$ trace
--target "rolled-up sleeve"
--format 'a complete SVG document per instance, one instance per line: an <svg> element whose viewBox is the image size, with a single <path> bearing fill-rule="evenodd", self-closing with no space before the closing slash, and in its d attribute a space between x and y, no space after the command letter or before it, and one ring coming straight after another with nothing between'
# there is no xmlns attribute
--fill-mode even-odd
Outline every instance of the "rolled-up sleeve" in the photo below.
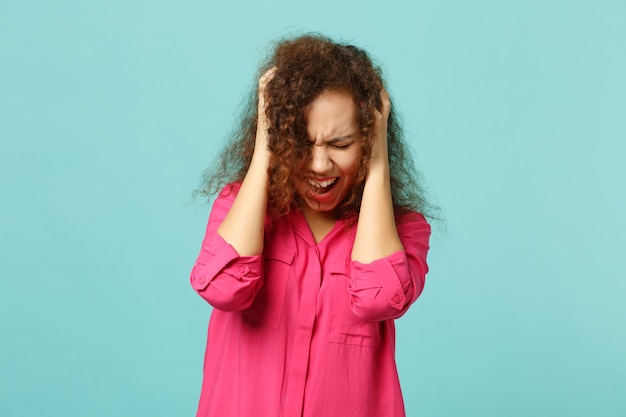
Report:
<svg viewBox="0 0 626 417"><path fill-rule="evenodd" d="M417 213L410 213L400 218L397 222L397 228L404 250L366 264L355 261L351 261L350 282L349 288L351 308L355 315L365 320L378 321L397 318L403 315L422 292L428 270L426 258L429 247L430 227L423 216Z"/></svg>
<svg viewBox="0 0 626 417"><path fill-rule="evenodd" d="M223 239L216 231L231 207L239 187L235 184L228 186L217 198L213 206L200 253L192 270L190 279L191 285L195 291L215 308L225 311L238 311L248 308L252 303L257 292L262 285L262 255L241 257L234 248Z"/></svg>

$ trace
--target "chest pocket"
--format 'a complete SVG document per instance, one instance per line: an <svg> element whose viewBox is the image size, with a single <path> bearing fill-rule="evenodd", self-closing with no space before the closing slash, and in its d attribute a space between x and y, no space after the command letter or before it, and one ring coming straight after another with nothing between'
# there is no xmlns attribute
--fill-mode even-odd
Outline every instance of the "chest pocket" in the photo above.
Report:
<svg viewBox="0 0 626 417"><path fill-rule="evenodd" d="M275 329L279 329L283 308L287 284L292 273L292 265L295 254L294 248L273 244L267 246L263 256L263 284L250 307L243 311L244 316L255 322Z"/></svg>
<svg viewBox="0 0 626 417"><path fill-rule="evenodd" d="M367 321L360 318L353 313L350 307L350 295L349 291L350 277L347 271L348 267L341 266L337 267L331 267L330 276L326 283L331 287L329 289L331 318L330 316L329 342L350 345L373 347L379 346L381 341L381 329L384 323Z"/></svg>

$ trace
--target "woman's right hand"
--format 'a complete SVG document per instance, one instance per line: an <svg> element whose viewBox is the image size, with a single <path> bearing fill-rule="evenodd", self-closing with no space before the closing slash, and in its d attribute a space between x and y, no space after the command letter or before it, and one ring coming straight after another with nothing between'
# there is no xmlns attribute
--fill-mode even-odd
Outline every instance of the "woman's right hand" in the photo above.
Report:
<svg viewBox="0 0 626 417"><path fill-rule="evenodd" d="M257 110L258 114L257 127L255 146L255 154L265 154L269 157L268 138L268 122L266 114L266 89L267 85L274 75L277 67L272 67L261 76L258 83L258 106Z"/></svg>

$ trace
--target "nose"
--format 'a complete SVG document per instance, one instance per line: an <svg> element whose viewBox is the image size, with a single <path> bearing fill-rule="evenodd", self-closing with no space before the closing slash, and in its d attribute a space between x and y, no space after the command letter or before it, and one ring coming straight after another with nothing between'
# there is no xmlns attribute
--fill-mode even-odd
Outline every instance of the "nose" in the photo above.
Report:
<svg viewBox="0 0 626 417"><path fill-rule="evenodd" d="M311 162L310 166L312 172L318 175L324 174L328 172L332 169L332 163L331 159L328 154L326 147L322 146L314 145L311 151Z"/></svg>

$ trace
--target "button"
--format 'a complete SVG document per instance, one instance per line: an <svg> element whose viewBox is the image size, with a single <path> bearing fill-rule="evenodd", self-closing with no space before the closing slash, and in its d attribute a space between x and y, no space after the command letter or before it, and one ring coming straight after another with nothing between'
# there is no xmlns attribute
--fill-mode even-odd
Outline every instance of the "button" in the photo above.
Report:
<svg viewBox="0 0 626 417"><path fill-rule="evenodd" d="M401 296L397 294L393 297L393 300L392 298L393 303L398 304L400 304L402 301Z"/></svg>
<svg viewBox="0 0 626 417"><path fill-rule="evenodd" d="M202 284L205 282L205 278L203 277L202 276L199 280L199 283Z"/></svg>

